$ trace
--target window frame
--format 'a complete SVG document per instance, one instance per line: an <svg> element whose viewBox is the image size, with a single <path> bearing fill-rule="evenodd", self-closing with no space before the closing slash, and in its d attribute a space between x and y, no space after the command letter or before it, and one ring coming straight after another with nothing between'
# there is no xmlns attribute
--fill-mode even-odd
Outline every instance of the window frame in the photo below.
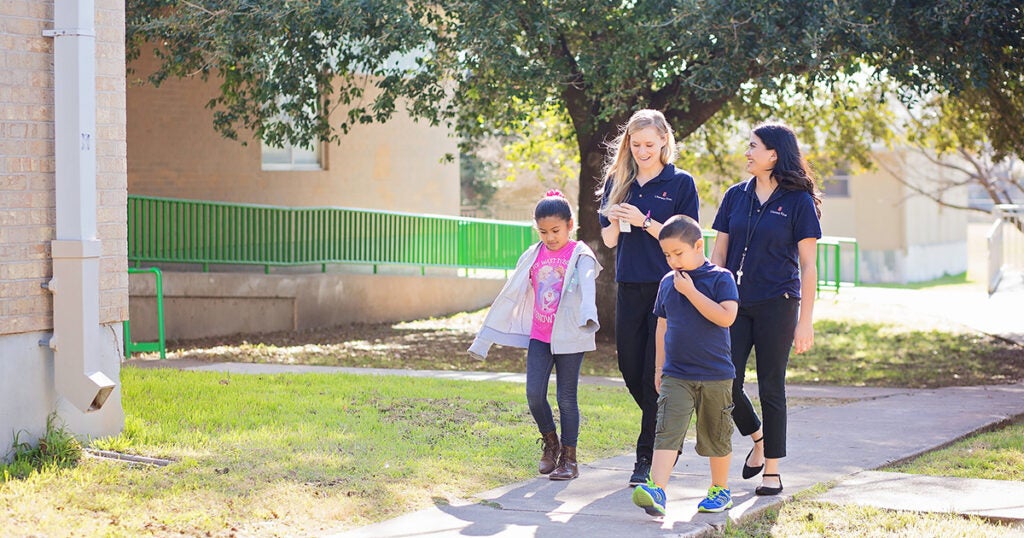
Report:
<svg viewBox="0 0 1024 538"><path fill-rule="evenodd" d="M291 144L287 144L283 146L273 146L261 141L261 171L323 171L327 169L325 155L325 144L321 142L315 143L308 151L313 152L316 156L317 164L305 163L297 163L295 154L297 149L306 149L304 148L299 148ZM279 150L286 150L288 153L288 163L280 162L270 163L266 162L265 158L268 149Z"/></svg>

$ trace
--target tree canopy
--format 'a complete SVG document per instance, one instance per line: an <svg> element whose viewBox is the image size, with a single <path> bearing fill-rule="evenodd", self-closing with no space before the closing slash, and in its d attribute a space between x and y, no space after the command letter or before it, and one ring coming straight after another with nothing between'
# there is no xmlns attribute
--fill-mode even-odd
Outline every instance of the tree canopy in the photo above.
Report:
<svg viewBox="0 0 1024 538"><path fill-rule="evenodd" d="M824 87L867 66L881 70L915 95L944 92L984 109L985 131L997 149L1020 152L1024 121L1024 17L1020 0L894 0L889 2L814 0L780 2L773 0L512 0L505 2L458 0L338 0L259 2L252 0L127 0L129 54L153 48L162 65L150 78L156 84L169 77L214 76L220 83L220 94L211 101L217 129L229 137L246 127L270 143L333 139L354 123L386 120L401 105L426 121L451 124L466 140L497 132L524 129L538 113L555 105L569 117L580 156L579 193L580 239L599 241L596 191L607 143L636 108L657 108L665 114L682 141L725 107L744 107L744 100L783 92L793 76ZM347 113L340 125L329 124L329 112L340 105Z"/></svg>

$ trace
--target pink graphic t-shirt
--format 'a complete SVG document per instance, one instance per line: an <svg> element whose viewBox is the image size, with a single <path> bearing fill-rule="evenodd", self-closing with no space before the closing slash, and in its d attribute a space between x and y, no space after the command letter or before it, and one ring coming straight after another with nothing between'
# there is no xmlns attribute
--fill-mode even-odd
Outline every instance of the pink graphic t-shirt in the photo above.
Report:
<svg viewBox="0 0 1024 538"><path fill-rule="evenodd" d="M576 245L575 241L570 240L567 244L557 251L551 251L545 246L541 246L537 258L530 269L530 278L535 294L533 318L530 337L550 344L554 318L560 301L567 266Z"/></svg>

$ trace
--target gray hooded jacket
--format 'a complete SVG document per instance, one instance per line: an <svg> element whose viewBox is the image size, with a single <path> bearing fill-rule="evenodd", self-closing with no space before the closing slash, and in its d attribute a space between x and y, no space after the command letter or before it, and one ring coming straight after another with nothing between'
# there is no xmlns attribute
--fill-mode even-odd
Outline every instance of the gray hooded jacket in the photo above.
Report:
<svg viewBox="0 0 1024 538"><path fill-rule="evenodd" d="M568 262L562 293L553 324L551 340L551 350L553 354L575 353L596 350L595 334L599 328L596 304L595 281L602 268L591 248L582 241L578 241ZM530 280L530 269L543 245L539 242L524 252L518 261L515 270L494 301L486 316L482 327L468 351L473 357L481 360L485 359L491 345L496 344L526 349L529 345L534 303L534 295Z"/></svg>

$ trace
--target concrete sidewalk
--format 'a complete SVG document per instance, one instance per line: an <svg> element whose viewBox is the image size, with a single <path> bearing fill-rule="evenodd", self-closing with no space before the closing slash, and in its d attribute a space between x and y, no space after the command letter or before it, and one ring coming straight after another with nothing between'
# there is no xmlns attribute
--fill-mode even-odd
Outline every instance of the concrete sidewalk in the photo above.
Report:
<svg viewBox="0 0 1024 538"><path fill-rule="evenodd" d="M996 293L989 295L978 286L960 285L918 290L869 287L843 288L839 293L825 292L815 302L814 319L852 319L910 326L924 330L937 329L977 331L1024 345L1024 277L1016 273L1007 276Z"/></svg>
<svg viewBox="0 0 1024 538"><path fill-rule="evenodd" d="M459 499L450 499L427 509L334 536L345 537L478 536L562 536L568 534L595 537L698 536L731 520L737 522L819 483L836 482L838 486L821 496L822 500L904 510L953 512L1024 521L1023 482L957 480L871 472L875 469L938 448L974 432L1024 414L1024 382L1011 385L933 389L900 389L789 385L789 453L782 466L783 496L759 498L752 493L760 479L742 480L739 472L751 442L735 433L731 480L734 508L723 514L699 514L695 507L706 492L710 479L707 460L694 454L692 442L687 443L668 488L668 515L653 519L631 503L627 482L634 460L630 454L582 464L579 479L560 483L541 477ZM145 361L138 366L251 374L315 372L339 372L373 375L401 375L455 379L524 382L523 374L343 368L318 366L170 361ZM623 385L619 379L584 377L580 382ZM893 484L917 484L921 486L901 488L902 495L892 495ZM750 394L757 394L756 384L747 383ZM580 446L581 457L586 460L585 441Z"/></svg>
<svg viewBox="0 0 1024 538"><path fill-rule="evenodd" d="M1024 414L1024 382L1013 385L925 390L790 386L789 454L781 467L785 489L781 497L758 497L752 494L760 479L742 480L738 476L750 442L735 435L731 484L735 507L723 514L700 514L695 510L709 483L707 460L696 455L688 442L668 487L668 514L663 518L652 518L631 503L627 480L633 467L631 454L581 465L581 478L567 482L554 482L541 477L444 504L335 536L342 537L480 536L563 536L568 534L595 537L631 536L635 537L698 536L714 528L722 528L728 520L739 521L816 484L838 480L837 494L823 498L832 502L867 504L877 490L862 486L864 479L886 482L864 472L932 450L978 430ZM955 479L944 479L949 488L908 488L897 506L882 507L926 511L945 506L947 511L965 506L963 512L1024 520L1020 493L1024 488L1020 482L988 481L975 497Z"/></svg>

